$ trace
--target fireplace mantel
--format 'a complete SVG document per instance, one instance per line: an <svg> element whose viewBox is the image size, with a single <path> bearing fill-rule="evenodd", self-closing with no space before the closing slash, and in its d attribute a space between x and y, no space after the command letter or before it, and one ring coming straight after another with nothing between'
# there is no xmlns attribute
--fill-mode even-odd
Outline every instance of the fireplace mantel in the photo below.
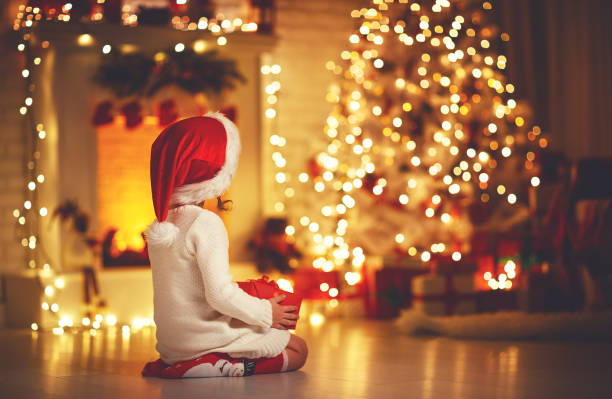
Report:
<svg viewBox="0 0 612 399"><path fill-rule="evenodd" d="M33 40L49 41L49 46L35 75L36 91L37 119L44 121L47 137L41 149L41 166L45 173L45 183L41 190L41 198L50 211L67 199L75 199L91 218L91 231L102 234L98 229L97 156L96 128L90 123L95 104L110 94L93 84L92 77L101 60L103 45L111 44L113 51L140 51L153 54L160 51L170 51L179 42L188 47L198 40L206 41L206 50L217 50L219 57L235 60L238 68L247 81L230 94L230 101L238 108L237 123L241 131L242 151L237 173L229 191L235 206L227 220L231 243L230 256L235 261L250 260L246 245L261 223L263 209L262 202L262 152L264 141L261 135L261 91L260 70L263 55L274 48L276 40L275 36L238 32L225 35L228 41L225 46L217 46L217 37L207 31L178 31L170 27L124 27L110 24L42 23L33 30ZM41 233L48 253L56 265L61 265L62 234L57 224L49 220ZM92 41L86 45L79 44L78 37L85 34L91 35Z"/></svg>
<svg viewBox="0 0 612 399"><path fill-rule="evenodd" d="M209 45L208 49L215 48L223 54L231 55L233 51L245 51L249 53L258 54L269 51L275 46L277 38L272 35L247 32L234 32L223 35L229 40L225 46L216 46L216 40L220 35L216 35L206 30L180 31L168 26L147 26L129 27L105 23L76 23L48 22L38 25L34 30L35 36L40 40L49 40L54 47L63 51L76 52L89 51L93 48L99 51L102 45L107 44L132 45L142 51L149 52L163 51L174 47L179 42L187 44L199 40L205 40ZM84 34L90 34L95 41L90 45L79 45L77 41L78 37Z"/></svg>

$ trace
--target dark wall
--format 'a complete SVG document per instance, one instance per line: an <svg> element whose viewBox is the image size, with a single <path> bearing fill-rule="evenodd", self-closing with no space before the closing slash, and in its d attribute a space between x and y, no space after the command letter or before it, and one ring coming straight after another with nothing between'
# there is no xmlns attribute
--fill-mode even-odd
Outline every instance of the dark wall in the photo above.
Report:
<svg viewBox="0 0 612 399"><path fill-rule="evenodd" d="M531 101L535 112L534 119L550 135L552 148L565 152L570 158L580 158L590 156L612 156L612 135L610 129L610 116L612 112L612 0L498 0L494 2L495 17L502 28L512 36L506 47L509 77L517 87L518 97Z"/></svg>

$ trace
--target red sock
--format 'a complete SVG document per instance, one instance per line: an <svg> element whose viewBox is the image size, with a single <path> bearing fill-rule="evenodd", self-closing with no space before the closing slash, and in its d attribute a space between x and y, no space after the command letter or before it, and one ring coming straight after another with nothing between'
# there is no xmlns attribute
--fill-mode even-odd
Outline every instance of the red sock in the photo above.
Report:
<svg viewBox="0 0 612 399"><path fill-rule="evenodd" d="M256 374L276 373L286 371L288 364L288 356L285 349L280 354L273 358L263 358L253 359L233 358L226 354L220 353L210 353L191 360L183 361L170 365L165 364L160 358L154 362L149 362L142 371L143 377L158 377L176 379L176 378L197 377L234 376L246 376Z"/></svg>
<svg viewBox="0 0 612 399"><path fill-rule="evenodd" d="M163 369L160 376L164 378L208 377L233 376L243 376L245 373L245 361L242 359L235 359L226 354L220 353L209 353L198 358L186 361L178 362L170 366Z"/></svg>
<svg viewBox="0 0 612 399"><path fill-rule="evenodd" d="M287 370L288 362L288 356L285 349L280 354L273 358L246 359L245 364L246 364L244 376L256 374L260 374L273 373L283 372Z"/></svg>
<svg viewBox="0 0 612 399"><path fill-rule="evenodd" d="M168 365L164 363L161 359L159 359L153 362L148 362L143 369L141 373L143 377L160 377L162 372Z"/></svg>

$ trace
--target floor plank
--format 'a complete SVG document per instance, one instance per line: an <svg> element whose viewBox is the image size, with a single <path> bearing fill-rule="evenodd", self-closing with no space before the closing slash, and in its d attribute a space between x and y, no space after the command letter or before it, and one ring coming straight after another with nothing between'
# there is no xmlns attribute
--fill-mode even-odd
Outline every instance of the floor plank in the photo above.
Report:
<svg viewBox="0 0 612 399"><path fill-rule="evenodd" d="M438 337L410 337L399 332L391 322L355 320L329 320L320 326L300 325L296 334L306 338L311 353L306 366L298 372L242 378L216 378L173 381L141 378L139 372L145 362L154 359L154 330L145 328L125 338L119 330L99 331L95 337L86 332L70 333L58 336L47 332L32 332L20 330L0 330L0 351L8 361L0 363L0 397L5 398L159 398L170 399L207 397L242 398L423 398L612 398L612 342L582 342L576 341L534 342L464 341Z"/></svg>

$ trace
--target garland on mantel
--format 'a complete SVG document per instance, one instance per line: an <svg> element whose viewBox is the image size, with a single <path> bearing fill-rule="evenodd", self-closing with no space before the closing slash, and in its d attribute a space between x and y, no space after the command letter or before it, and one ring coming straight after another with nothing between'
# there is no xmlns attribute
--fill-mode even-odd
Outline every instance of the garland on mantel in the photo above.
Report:
<svg viewBox="0 0 612 399"><path fill-rule="evenodd" d="M150 56L142 53L113 53L105 56L94 77L94 82L101 86L110 89L119 99L131 96L150 97L166 86L175 85L192 94L212 92L217 94L226 89L234 89L238 83L244 83L247 79L238 71L235 60L231 60L218 58L215 51L200 53L186 49L179 52L175 50Z"/></svg>
<svg viewBox="0 0 612 399"><path fill-rule="evenodd" d="M240 83L246 82L246 78L238 71L235 60L220 59L215 51L203 53L176 47L168 52L159 52L152 56L142 53L113 53L104 57L93 78L96 84L111 91L117 99L133 98L121 107L120 112L125 116L127 128L134 128L142 122L142 107L137 99L152 97L164 87L174 85L193 95L200 94L220 94L226 90L232 90ZM113 102L104 100L96 106L92 122L96 127L113 121ZM174 100L168 99L159 103L157 108L160 125L165 125L174 121L178 116Z"/></svg>

